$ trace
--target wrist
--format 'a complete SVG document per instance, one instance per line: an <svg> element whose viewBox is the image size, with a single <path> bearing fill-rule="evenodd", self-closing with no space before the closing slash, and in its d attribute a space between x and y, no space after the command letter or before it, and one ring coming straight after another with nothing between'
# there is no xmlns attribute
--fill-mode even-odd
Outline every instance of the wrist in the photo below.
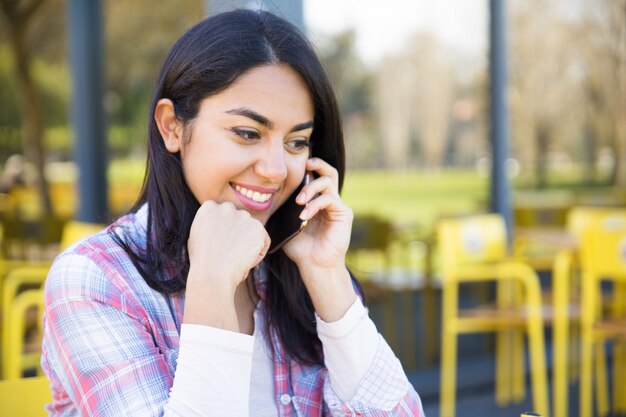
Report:
<svg viewBox="0 0 626 417"><path fill-rule="evenodd" d="M225 279L217 274L212 273L210 278L206 273L198 274L192 268L189 273L185 293L185 302L183 323L205 325L226 330L238 332L239 328L234 300L235 296L235 287L231 280Z"/></svg>
<svg viewBox="0 0 626 417"><path fill-rule="evenodd" d="M326 322L333 322L341 319L349 308L354 302L357 296L349 273L345 265L340 268L322 268L318 267L302 270L300 270L305 285L313 303L316 312L320 318Z"/></svg>

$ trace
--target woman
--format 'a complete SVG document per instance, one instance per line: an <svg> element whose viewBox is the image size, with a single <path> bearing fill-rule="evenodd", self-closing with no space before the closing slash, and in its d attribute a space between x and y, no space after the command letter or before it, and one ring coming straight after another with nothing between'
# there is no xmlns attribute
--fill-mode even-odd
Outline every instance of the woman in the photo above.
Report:
<svg viewBox="0 0 626 417"><path fill-rule="evenodd" d="M267 12L240 10L211 17L193 27L174 44L163 65L150 111L148 168L140 199L131 212L100 233L74 245L56 259L47 280L42 367L52 383L54 401L47 407L52 415L291 416L347 415L396 416L423 415L419 397L407 380L401 366L369 318L345 264L353 215L339 195L344 174L344 150L339 114L329 80L310 45L291 24ZM268 253L271 242L288 220L302 220L308 223L296 237ZM307 171L314 179L300 188Z"/></svg>

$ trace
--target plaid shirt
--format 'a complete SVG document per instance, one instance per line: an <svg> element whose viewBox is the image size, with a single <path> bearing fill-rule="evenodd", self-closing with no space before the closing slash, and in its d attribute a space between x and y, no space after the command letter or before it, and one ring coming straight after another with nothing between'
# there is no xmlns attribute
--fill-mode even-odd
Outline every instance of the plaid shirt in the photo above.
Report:
<svg viewBox="0 0 626 417"><path fill-rule="evenodd" d="M125 252L106 232L102 231L72 246L55 260L46 282L42 368L51 382L53 402L46 406L51 416L85 415L90 416L162 416L174 378L184 306L184 296L180 294L166 295L151 289L140 275ZM304 366L288 358L277 335L272 331L271 342L274 353L274 390L279 416L307 417L314 416L424 416L419 397L406 378L400 363L384 340L380 344L373 363L350 401L344 402L333 392L326 367ZM136 214L128 215L117 221L132 238L145 240L146 206Z"/></svg>

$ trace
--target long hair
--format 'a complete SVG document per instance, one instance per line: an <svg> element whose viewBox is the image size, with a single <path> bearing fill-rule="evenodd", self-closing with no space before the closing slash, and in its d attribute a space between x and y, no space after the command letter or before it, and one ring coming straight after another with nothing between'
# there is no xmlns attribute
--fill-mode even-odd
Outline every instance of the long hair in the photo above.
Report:
<svg viewBox="0 0 626 417"><path fill-rule="evenodd" d="M240 76L249 70L260 66L279 63L288 65L300 75L307 85L314 104L314 126L311 138L312 155L323 159L338 170L340 190L343 183L345 168L345 151L340 116L332 86L326 73L311 45L297 28L288 22L266 11L241 9L209 17L188 30L171 48L162 66L151 105L148 129L148 160L141 194L131 213L148 203L147 239L145 248L139 249L135 244L118 239L149 286L162 293L173 293L185 290L189 264L186 247L191 225L199 204L185 182L179 153L173 154L167 151L153 116L158 101L163 98L172 99L176 117L186 125L196 117L203 99L226 89ZM316 333L313 306L296 265L280 250L264 259L269 272L265 290L268 330L276 331L288 354L297 361L306 364L323 364L321 345ZM280 210L268 220L268 229L284 215L298 215Z"/></svg>

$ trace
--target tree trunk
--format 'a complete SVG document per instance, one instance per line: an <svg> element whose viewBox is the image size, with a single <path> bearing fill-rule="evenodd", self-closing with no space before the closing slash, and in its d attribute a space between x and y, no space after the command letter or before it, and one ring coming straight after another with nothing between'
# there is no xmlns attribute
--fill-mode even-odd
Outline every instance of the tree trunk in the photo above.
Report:
<svg viewBox="0 0 626 417"><path fill-rule="evenodd" d="M32 75L30 63L30 56L27 45L26 32L29 20L43 1L36 1L30 4L31 7L22 10L12 9L12 5L2 4L2 10L5 14L3 22L7 27L8 36L14 60L15 74L18 82L21 119L21 129L23 137L23 147L26 160L35 166L37 174L36 184L41 207L45 216L53 213L45 172L44 120L44 114L42 102L38 89Z"/></svg>
<svg viewBox="0 0 626 417"><path fill-rule="evenodd" d="M539 123L535 130L536 142L536 173L537 189L543 189L547 187L548 163L548 153L550 134L550 128L545 123L539 122Z"/></svg>
<svg viewBox="0 0 626 417"><path fill-rule="evenodd" d="M611 183L623 189L626 189L626 0L621 5L616 7L616 11L622 15L621 20L616 30L616 38L618 41L613 63L616 73L616 86L617 95L614 122L614 140L615 162L611 178Z"/></svg>
<svg viewBox="0 0 626 417"><path fill-rule="evenodd" d="M592 121L588 121L585 123L583 139L584 182L591 185L596 181L597 168L597 134Z"/></svg>

